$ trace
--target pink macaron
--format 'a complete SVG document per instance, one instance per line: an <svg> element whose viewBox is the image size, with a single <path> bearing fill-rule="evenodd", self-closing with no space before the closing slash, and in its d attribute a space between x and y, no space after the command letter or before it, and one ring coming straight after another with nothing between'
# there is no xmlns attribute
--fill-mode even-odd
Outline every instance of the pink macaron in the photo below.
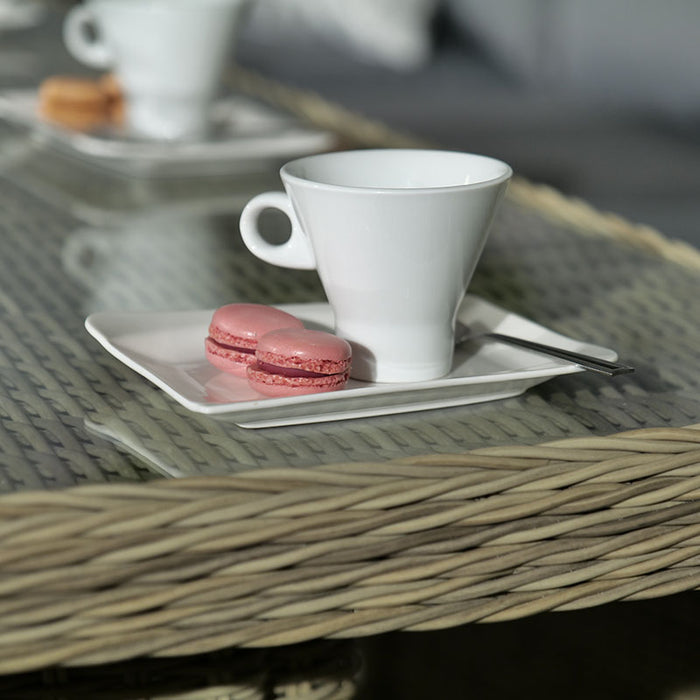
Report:
<svg viewBox="0 0 700 700"><path fill-rule="evenodd" d="M288 328L269 332L260 338L255 354L255 362L247 367L248 382L258 391L268 396L282 397L333 391L343 388L348 380L352 354L351 347L347 341L326 332L306 329Z"/></svg>
<svg viewBox="0 0 700 700"><path fill-rule="evenodd" d="M259 304L237 303L222 306L214 312L205 341L205 354L208 361L220 370L245 377L247 366L255 361L255 352L260 337L273 330L284 328L303 329L303 323L295 316L273 307Z"/></svg>

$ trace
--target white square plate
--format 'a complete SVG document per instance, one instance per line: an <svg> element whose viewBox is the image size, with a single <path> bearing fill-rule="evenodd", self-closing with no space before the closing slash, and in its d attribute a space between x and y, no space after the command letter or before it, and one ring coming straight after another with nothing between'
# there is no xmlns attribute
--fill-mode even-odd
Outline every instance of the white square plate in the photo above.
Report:
<svg viewBox="0 0 700 700"><path fill-rule="evenodd" d="M344 389L334 392L282 398L265 397L253 390L245 379L221 372L207 362L204 352L204 341L213 310L194 310L177 312L100 312L90 315L85 322L87 330L112 355L149 380L191 411L231 419L240 427L257 428L319 422L400 413L490 401L514 396L552 377L582 371L578 366L530 351L487 340L466 343L456 349L452 371L444 378L420 383L382 384L350 380ZM462 322L612 360L618 359L615 351L566 337L472 295L467 295L460 309L459 318ZM333 323L332 311L326 303L279 305L282 309L300 318L307 327L332 331Z"/></svg>

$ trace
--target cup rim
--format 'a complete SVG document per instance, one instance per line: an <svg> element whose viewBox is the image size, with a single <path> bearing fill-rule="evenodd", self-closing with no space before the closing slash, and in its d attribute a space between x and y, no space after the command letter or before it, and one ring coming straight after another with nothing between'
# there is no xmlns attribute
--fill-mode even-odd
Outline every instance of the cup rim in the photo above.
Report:
<svg viewBox="0 0 700 700"><path fill-rule="evenodd" d="M401 195L409 195L421 193L453 192L462 190L467 191L493 186L510 180L513 174L511 166L499 159L485 155L462 151L443 149L393 148L377 148L373 149L355 149L316 154L301 157L288 162L279 169L283 182L289 182L316 189L341 192L367 193L372 194L383 193ZM380 153L403 154L417 154L441 156L462 156L478 160L502 167L502 172L495 176L469 183L414 187L408 186L389 187L385 186L365 186L338 184L312 179L290 172L296 167L313 160L355 157L360 154L382 154Z"/></svg>

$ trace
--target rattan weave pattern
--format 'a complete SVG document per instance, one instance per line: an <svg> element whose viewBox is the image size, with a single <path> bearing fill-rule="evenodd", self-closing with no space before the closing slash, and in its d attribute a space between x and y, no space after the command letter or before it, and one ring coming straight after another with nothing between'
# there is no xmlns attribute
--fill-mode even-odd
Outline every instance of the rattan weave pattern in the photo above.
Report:
<svg viewBox="0 0 700 700"><path fill-rule="evenodd" d="M264 469L232 477L166 480L146 484L92 485L55 493L36 491L5 496L0 502L0 673L11 673L53 664L97 664L144 654L158 656L189 655L232 646L276 646L322 637L355 637L393 630L429 630L471 622L503 621L550 610L567 610L700 588L700 425L683 429L651 429L605 437L577 438L529 447L486 448L461 454L406 458L398 461L329 465L312 469Z"/></svg>
<svg viewBox="0 0 700 700"><path fill-rule="evenodd" d="M83 329L83 317L97 309L211 308L226 301L301 302L323 298L316 274L273 268L250 256L233 232L237 216L229 211L204 225L200 219L156 217L109 231L117 252L102 262L97 255L84 257L88 275L65 264L73 243L90 235L81 223L3 179L0 200L5 215L0 223L7 252L1 259L3 286L0 340L2 410L0 454L0 489L54 488L95 481L149 479L143 464L172 475L223 474L256 467L322 464L466 450L487 445L531 443L577 435L602 434L643 427L680 426L700 421L700 370L698 366L700 277L696 272L618 238L557 224L538 210L510 201L502 209L471 287L475 293L572 336L611 346L637 367L637 373L611 381L585 374L554 379L517 399L479 406L291 428L249 432L224 421L193 415L98 348ZM103 437L107 436L129 453L116 451ZM197 244L209 254L197 259Z"/></svg>
<svg viewBox="0 0 700 700"><path fill-rule="evenodd" d="M88 415L91 429L110 436L166 473L185 475L223 473L242 468L374 459L435 452L460 451L484 445L539 441L575 435L602 434L648 426L679 426L700 421L700 371L696 349L700 343L700 328L691 320L699 315L700 278L697 273L616 240L579 234L547 221L538 212L508 202L495 227L471 288L475 293L572 336L614 347L638 368L636 374L611 381L585 374L553 380L517 399L478 406L353 421L265 430L264 434L243 430L229 423L193 415L168 400L133 374L119 380L128 390L119 406L97 406ZM294 287L277 278L279 271L256 266L242 249L236 248L228 278L234 280L229 298L251 298L247 279L257 277L254 300L273 302L285 299L307 300L317 293L307 275L300 275ZM123 302L139 308L159 302L160 293L149 295L148 285L131 284L132 296ZM179 277L186 264L174 258L163 278ZM97 362L112 374L115 363L110 358L98 357Z"/></svg>

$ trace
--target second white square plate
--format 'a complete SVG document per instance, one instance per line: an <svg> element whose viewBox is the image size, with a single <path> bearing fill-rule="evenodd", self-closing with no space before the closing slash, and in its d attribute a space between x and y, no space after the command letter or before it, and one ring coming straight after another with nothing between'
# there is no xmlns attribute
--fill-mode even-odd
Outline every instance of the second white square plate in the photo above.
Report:
<svg viewBox="0 0 700 700"><path fill-rule="evenodd" d="M29 129L39 141L61 152L122 175L147 177L208 175L244 171L253 166L259 168L270 163L280 163L295 157L326 150L335 146L336 138L332 134L302 124L292 116L278 112L243 96L222 98L212 106L213 134L205 139L189 142L160 142L128 137L117 128L110 128L84 133L70 130L48 122L38 115L38 90L9 90L0 93L0 117Z"/></svg>

